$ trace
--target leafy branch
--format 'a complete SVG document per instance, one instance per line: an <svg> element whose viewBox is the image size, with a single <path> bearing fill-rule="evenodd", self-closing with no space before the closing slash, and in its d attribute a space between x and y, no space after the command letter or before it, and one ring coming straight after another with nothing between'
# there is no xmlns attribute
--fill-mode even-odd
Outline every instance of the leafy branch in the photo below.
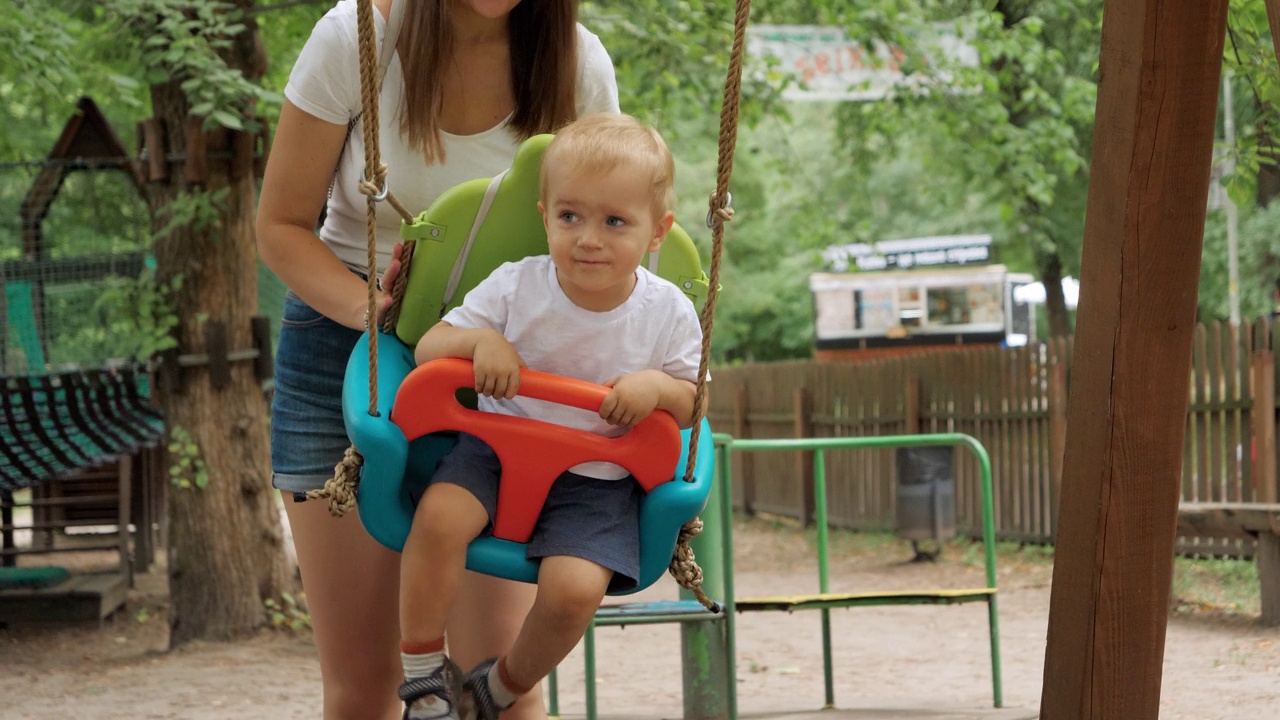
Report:
<svg viewBox="0 0 1280 720"><path fill-rule="evenodd" d="M165 218L165 223L156 234L156 238L163 238L180 228L185 228L197 233L213 231L221 226L221 213L229 188L222 188L212 192L202 191L186 192L179 194L159 211Z"/></svg>
<svg viewBox="0 0 1280 720"><path fill-rule="evenodd" d="M144 362L162 352L177 346L172 332L180 323L174 305L173 296L182 286L183 279L180 274L168 283L157 283L154 270L148 268L136 279L107 285L95 304L95 310L103 313L103 325L92 329L89 336L103 346L105 354L114 357L128 357Z"/></svg>
<svg viewBox="0 0 1280 720"><path fill-rule="evenodd" d="M169 432L170 439L167 447L171 463L169 469L170 481L176 487L183 489L205 489L208 485L209 479L207 469L201 456L199 447L189 433L179 425L170 423Z"/></svg>
<svg viewBox="0 0 1280 720"><path fill-rule="evenodd" d="M161 84L176 80L190 102L192 114L204 117L206 129L219 126L234 130L254 130L256 123L243 118L243 108L251 106L257 99L272 99L273 95L228 65L222 54L231 52L235 37L246 30L241 11L235 5L217 0L118 0L111 7L128 34L145 38L135 49L148 84Z"/></svg>

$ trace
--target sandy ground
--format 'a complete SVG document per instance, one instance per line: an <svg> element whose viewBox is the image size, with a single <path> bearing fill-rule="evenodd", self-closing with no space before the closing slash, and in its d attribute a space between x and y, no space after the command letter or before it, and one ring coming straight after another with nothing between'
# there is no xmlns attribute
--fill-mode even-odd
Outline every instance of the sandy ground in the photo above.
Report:
<svg viewBox="0 0 1280 720"><path fill-rule="evenodd" d="M273 720L320 717L318 667L310 638L285 631L266 631L251 639L225 644L195 644L167 653L163 576L143 575L127 607L100 625L11 627L0 631L0 720L102 719ZM856 718L943 718L992 706L985 604L946 607L916 606L834 610L836 706L856 710ZM1280 709L1280 630L1261 628L1253 615L1201 610L1172 613L1167 639L1161 717L1167 720L1240 720L1276 717ZM744 714L818 710L823 702L821 638L818 612L743 614L738 621L739 706ZM598 629L598 703L603 716L682 717L679 627L654 625ZM1044 560L1013 558L1000 567L1000 614L1005 702L1009 718L1035 717L1041 691L1051 568ZM949 548L937 564L910 564L911 549L902 541L870 546L854 537L836 541L832 581L835 590L979 586L982 573L971 552ZM810 546L798 533L754 522L741 526L735 537L738 596L815 591L817 581ZM584 711L581 646L561 667L561 712L576 717ZM666 579L634 600L675 597L675 585ZM901 713L889 709L916 708L921 712Z"/></svg>

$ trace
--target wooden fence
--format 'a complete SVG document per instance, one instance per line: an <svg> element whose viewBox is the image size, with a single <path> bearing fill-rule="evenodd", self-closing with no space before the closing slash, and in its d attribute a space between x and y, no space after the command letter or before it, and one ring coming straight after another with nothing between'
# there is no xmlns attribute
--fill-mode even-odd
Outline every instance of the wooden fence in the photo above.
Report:
<svg viewBox="0 0 1280 720"><path fill-rule="evenodd" d="M941 349L902 357L856 362L799 361L716 368L708 415L715 429L740 437L861 436L929 432L964 432L981 441L992 457L996 529L1002 539L1050 543L1055 533L1056 502L1062 475L1072 343L1069 338L1016 348L980 347ZM1276 502L1276 334L1270 317L1240 328L1216 323L1196 329L1181 487L1184 501ZM850 529L893 529L897 472L895 450L829 452L826 458L831 522ZM810 458L803 454L772 453L739 457L734 464L735 504L740 509L811 520L813 511ZM966 453L954 453L957 525L968 531L980 530L976 462ZM1246 555L1252 548L1205 538L1187 538L1183 549Z"/></svg>

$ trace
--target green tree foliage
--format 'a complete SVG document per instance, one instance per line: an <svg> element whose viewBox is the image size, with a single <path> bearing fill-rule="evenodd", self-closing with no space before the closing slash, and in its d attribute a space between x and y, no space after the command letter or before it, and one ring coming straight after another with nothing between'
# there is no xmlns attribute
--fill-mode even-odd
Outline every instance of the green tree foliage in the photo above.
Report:
<svg viewBox="0 0 1280 720"><path fill-rule="evenodd" d="M1256 208L1241 220L1238 238L1240 258L1240 315L1244 322L1279 309L1273 294L1280 288L1280 203L1273 202L1265 208ZM1227 320L1229 315L1226 220L1223 213L1210 213L1206 226L1199 290L1199 318L1204 321Z"/></svg>
<svg viewBox="0 0 1280 720"><path fill-rule="evenodd" d="M1273 200L1280 192L1280 169L1278 165L1280 132L1280 73L1264 0L1233 0L1229 7L1223 70L1231 71L1234 100L1232 108L1236 138L1233 146L1223 144L1226 108L1220 102L1217 158L1227 169L1223 182L1228 194L1239 210L1238 232L1240 315L1244 321L1276 309L1273 293L1280 284L1280 212ZM1230 317L1227 233L1225 211L1211 209L1207 218L1199 290L1199 313L1202 321L1226 320Z"/></svg>
<svg viewBox="0 0 1280 720"><path fill-rule="evenodd" d="M246 130L244 111L261 99L279 101L277 97L227 63L225 56L233 51L233 45L245 30L243 13L231 3L208 0L199 3L188 0L116 0L109 8L110 25L140 37L142 42L120 45L125 60L131 66L141 68L144 82L148 85L157 85L176 79L191 105L190 114L205 118L205 129L219 126L232 130Z"/></svg>
<svg viewBox="0 0 1280 720"><path fill-rule="evenodd" d="M883 41L905 48L907 69L925 70L912 51L937 23L960 29L981 54L979 68L936 66L952 92L900 93L884 103L783 103L779 70L749 56L733 182L736 217L728 227L714 350L721 360L775 359L807 355L812 342L812 310L806 277L822 268L819 250L830 244L944 233L989 232L997 239L998 259L1016 270L1043 272L1055 262L1062 275L1078 275L1090 155L1102 5L1085 0L754 0L752 23L835 25L866 44ZM143 83L129 78L143 62L186 74L213 123L240 98L257 96L259 111L274 123L290 68L316 21L333 5L331 1L260 3L247 13L259 26L269 70L257 91L217 72L218 40L236 21L194 0L122 0L116 3L0 1L0 159L37 158L46 153L79 94L90 91L131 148L134 123L151 112ZM615 62L623 109L660 126L680 160L678 219L710 253L705 200L714 187L720 108L733 31L733 3L725 0L587 0L580 5L583 22L601 37ZM1280 270L1254 207L1280 192L1280 174L1274 164L1280 78L1263 0L1232 0L1224 62L1235 72L1237 146L1228 149L1237 170L1229 178L1230 193L1240 206L1241 288L1247 317L1269 297ZM1225 317L1225 239L1220 213L1209 214L1200 307L1204 318ZM82 224L104 236L130 237L123 224L137 225L136 213L99 212ZM142 42L121 43L124 17L145 9L163 20L142 32ZM0 172L0 212L15 206L30 178ZM58 237L89 238L88 234L59 226ZM117 204L115 189L101 190L102 205ZM181 31L194 29L209 40L188 40ZM0 235L9 234L12 221L0 219ZM178 8L207 8L177 15Z"/></svg>
<svg viewBox="0 0 1280 720"><path fill-rule="evenodd" d="M779 101L779 74L756 58L748 65L743 118L733 184L738 213L727 234L724 292L718 315L714 349L722 359L775 359L807 355L812 341L812 312L806 277L821 268L818 251L831 243L867 242L926 233L991 232L997 239L1003 261L1017 269L1036 269L1050 257L1069 273L1077 269L1087 181L1085 169L1094 98L1098 8L1081 0L1038 3L1039 13L1010 21L990 9L991 3L889 0L853 5L832 0L776 0L754 4L753 23L839 25L866 45L882 41L908 50L906 71L927 69L910 63L917 40L941 21L960 29L983 54L980 68L938 66L956 92L902 93L882 103L800 104ZM681 182L681 223L697 228L713 181L718 102L731 34L731 3L722 3L719 15L706 9L716 4L646 1L651 11L605 27L602 36L618 64L625 110L630 100L658 103L663 110L650 114L674 142L693 178ZM622 13L618 4L597 3Z"/></svg>
<svg viewBox="0 0 1280 720"><path fill-rule="evenodd" d="M660 126L669 138L691 134L703 138L714 137L719 128L719 117L734 30L735 3L722 0L588 0L580 5L582 21L600 36L616 66L622 110ZM759 119L766 105L776 100L777 92L763 77L747 73L743 80L742 124L751 125Z"/></svg>
<svg viewBox="0 0 1280 720"><path fill-rule="evenodd" d="M981 2L945 2L937 0L900 0L851 16L845 21L854 37L870 37L904 49L904 69L933 77L928 94L902 89L886 101L842 106L841 137L852 158L870 158L911 145L924 151L928 173L962 185L968 194L1000 209L999 223L990 228L1000 250L1015 258L1029 256L1052 294L1058 278L1077 267L1083 219L1075 213L1087 189L1088 152L1096 96L1095 83L1101 8L1097 3L1080 0L1044 0ZM974 67L950 62L921 42L940 27L957 34L977 51L979 61ZM1054 332L1068 331L1064 305L1050 312ZM932 69L918 60L933 57Z"/></svg>
<svg viewBox="0 0 1280 720"><path fill-rule="evenodd" d="M0 66L5 69L0 78L0 133L0 157L12 159L45 136L49 107L74 103L73 89L78 83L80 70L75 63L77 36L81 30L73 19L61 11L57 3L25 2L21 0L0 0Z"/></svg>
<svg viewBox="0 0 1280 720"><path fill-rule="evenodd" d="M0 159L34 159L43 155L56 138L64 120L72 111L79 96L90 94L117 127L130 128L144 103L144 89L118 61L119 29L106 22L107 11L103 4L71 0L32 2L25 0L0 0L0 68L5 68L0 83ZM126 142L132 138L131 132L124 132Z"/></svg>
<svg viewBox="0 0 1280 720"><path fill-rule="evenodd" d="M1234 0L1229 6L1227 38L1223 67L1234 74L1235 100L1233 107L1237 141L1233 147L1224 149L1236 168L1226 180L1228 191L1238 206L1246 208L1253 204L1266 205L1280 190L1280 170L1276 169L1277 141L1280 137L1280 118L1276 115L1280 104L1280 70L1270 32L1264 0Z"/></svg>

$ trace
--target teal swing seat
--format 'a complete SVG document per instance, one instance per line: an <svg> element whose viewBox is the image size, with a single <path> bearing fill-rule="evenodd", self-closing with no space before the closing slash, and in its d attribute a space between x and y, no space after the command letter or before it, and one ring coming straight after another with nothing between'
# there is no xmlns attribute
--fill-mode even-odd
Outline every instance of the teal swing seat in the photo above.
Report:
<svg viewBox="0 0 1280 720"><path fill-rule="evenodd" d="M448 310L460 304L466 293L503 263L547 252L545 230L537 207L540 161L552 136L538 135L521 144L510 170L497 177L464 182L441 195L413 224L402 226L402 236L416 242L395 332L379 332L377 347L377 415L369 414L369 337L363 335L348 361L343 394L344 419L351 442L364 458L356 497L360 519L372 537L387 547L400 552L412 523L415 498L419 498L442 456L454 445L456 433L434 431L424 434L404 428L441 424L406 422L406 416L445 412L446 408L421 402L421 394L401 391L412 372L428 372L430 367L415 368L413 349L420 337ZM711 430L703 418L699 436L696 467L691 480L683 480L691 432L679 430L679 440L670 437L672 448L678 442L679 458L670 469L670 480L654 485L642 501L640 579L633 593L654 583L668 568L681 526L702 511L709 495L714 472ZM659 251L645 258L646 268L678 285L699 309L706 297L708 284L696 248L687 233L676 225ZM467 568L482 573L523 582L537 582L537 563L526 558L524 542L487 535L472 542L467 553ZM521 468L504 468L502 484L523 482ZM559 448L547 447L544 456L555 457ZM442 430L471 431L469 427L438 427ZM502 524L503 505L500 499L497 526ZM571 430L562 429L568 442Z"/></svg>

